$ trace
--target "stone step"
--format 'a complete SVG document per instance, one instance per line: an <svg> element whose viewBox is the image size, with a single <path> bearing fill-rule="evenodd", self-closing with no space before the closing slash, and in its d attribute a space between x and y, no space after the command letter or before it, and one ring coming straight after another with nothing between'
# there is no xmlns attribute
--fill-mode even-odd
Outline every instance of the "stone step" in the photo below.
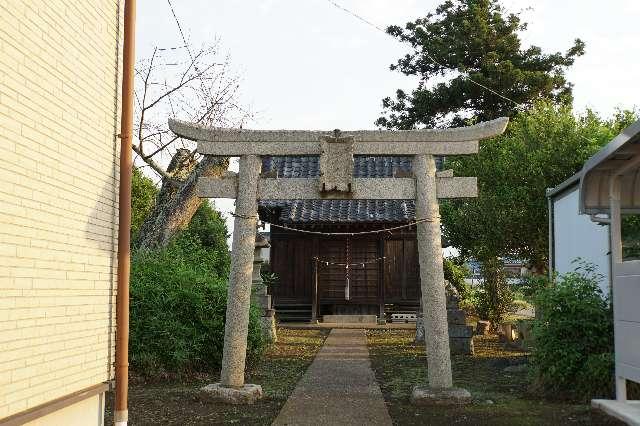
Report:
<svg viewBox="0 0 640 426"><path fill-rule="evenodd" d="M323 315L323 323L335 323L339 324L350 323L377 324L377 315Z"/></svg>
<svg viewBox="0 0 640 426"><path fill-rule="evenodd" d="M450 338L465 338L469 339L473 337L473 326L461 325L449 324L448 329Z"/></svg>

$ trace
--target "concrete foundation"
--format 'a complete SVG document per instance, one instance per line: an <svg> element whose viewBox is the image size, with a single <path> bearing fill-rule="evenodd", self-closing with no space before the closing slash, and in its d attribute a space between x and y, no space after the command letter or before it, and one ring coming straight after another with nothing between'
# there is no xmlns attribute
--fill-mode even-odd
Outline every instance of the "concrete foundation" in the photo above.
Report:
<svg viewBox="0 0 640 426"><path fill-rule="evenodd" d="M201 390L204 396L208 399L229 404L252 404L263 397L263 392L260 385L250 384L245 384L239 388L231 388L223 386L221 383L215 383L204 386Z"/></svg>
<svg viewBox="0 0 640 426"><path fill-rule="evenodd" d="M101 393L68 406L59 409L36 419L25 422L18 420L14 423L5 418L0 419L0 423L4 424L3 420L7 420L9 424L23 424L26 426L98 426L104 426L104 412L105 394Z"/></svg>
<svg viewBox="0 0 640 426"><path fill-rule="evenodd" d="M620 420L631 426L640 426L640 400L627 401L623 401L599 399L595 399L591 401L592 408L601 410L607 414Z"/></svg>
<svg viewBox="0 0 640 426"><path fill-rule="evenodd" d="M450 387L448 388L436 388L417 386L413 390L410 401L415 405L456 405L467 404L471 402L471 394L466 389Z"/></svg>

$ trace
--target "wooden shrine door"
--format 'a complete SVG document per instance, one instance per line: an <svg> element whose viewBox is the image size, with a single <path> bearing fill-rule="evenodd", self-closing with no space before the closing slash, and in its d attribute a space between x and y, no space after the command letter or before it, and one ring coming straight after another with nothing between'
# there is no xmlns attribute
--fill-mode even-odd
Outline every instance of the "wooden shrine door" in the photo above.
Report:
<svg viewBox="0 0 640 426"><path fill-rule="evenodd" d="M319 304L324 305L330 304L342 306L365 305L377 305L380 297L380 261L374 261L379 258L378 241L374 239L353 239L338 238L319 241L319 252L318 286ZM346 263L350 264L348 269Z"/></svg>

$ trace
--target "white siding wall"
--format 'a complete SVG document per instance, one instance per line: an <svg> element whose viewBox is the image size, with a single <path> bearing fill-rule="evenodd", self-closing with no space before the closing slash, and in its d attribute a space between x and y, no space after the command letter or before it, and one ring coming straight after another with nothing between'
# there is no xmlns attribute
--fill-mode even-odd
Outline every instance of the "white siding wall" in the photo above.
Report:
<svg viewBox="0 0 640 426"><path fill-rule="evenodd" d="M595 265L604 277L601 283L601 288L604 294L608 294L610 281L609 256L608 225L600 225L591 221L588 215L578 215L579 192L577 186L554 200L554 261L555 271L561 274L573 271L576 265L572 263L575 259L580 258Z"/></svg>

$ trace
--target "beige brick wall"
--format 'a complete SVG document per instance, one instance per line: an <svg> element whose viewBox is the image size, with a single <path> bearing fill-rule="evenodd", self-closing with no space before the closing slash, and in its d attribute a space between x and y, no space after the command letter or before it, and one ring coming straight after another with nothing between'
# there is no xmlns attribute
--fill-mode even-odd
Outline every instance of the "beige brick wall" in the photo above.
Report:
<svg viewBox="0 0 640 426"><path fill-rule="evenodd" d="M0 0L0 419L112 378L113 331L115 324L115 288L117 216L117 149L119 86L118 72L122 8L117 0Z"/></svg>

